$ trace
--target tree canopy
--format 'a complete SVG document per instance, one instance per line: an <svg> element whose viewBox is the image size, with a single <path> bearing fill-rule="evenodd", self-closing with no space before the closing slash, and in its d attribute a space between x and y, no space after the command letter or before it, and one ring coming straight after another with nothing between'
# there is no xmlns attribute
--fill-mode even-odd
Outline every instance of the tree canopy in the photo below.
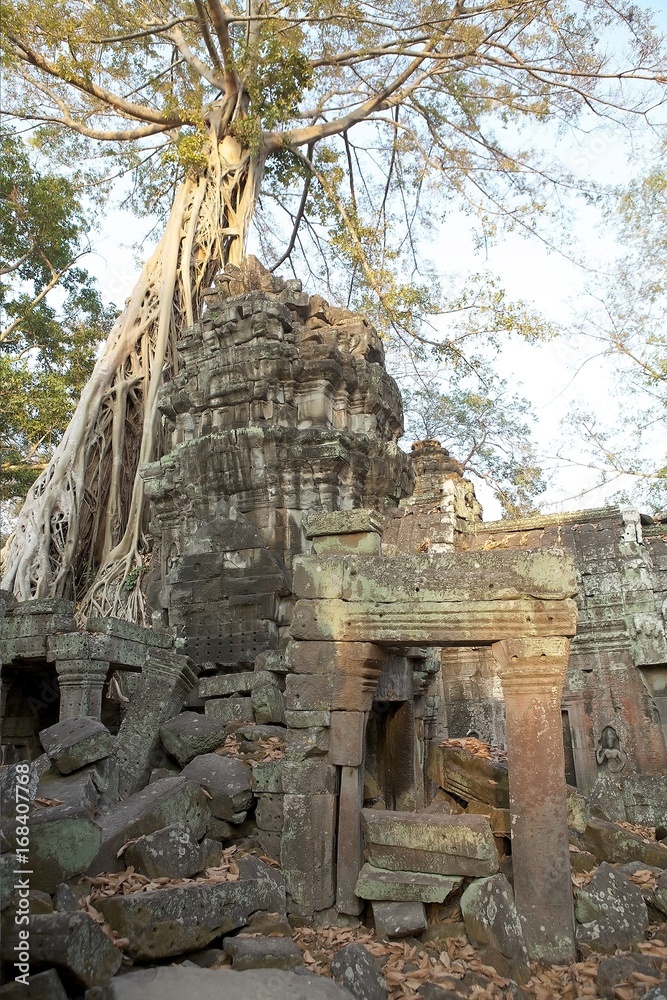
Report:
<svg viewBox="0 0 667 1000"><path fill-rule="evenodd" d="M21 595L86 592L83 608L142 617L140 594L126 601L124 582L147 558L142 480L116 470L135 470L159 451L155 402L158 384L178 366L178 336L200 315L202 291L222 264L241 259L252 221L267 264L309 270L381 326L415 344L432 342L424 317L442 315L438 350L450 365L466 365L474 337L515 331L530 337L542 335L541 326L516 318L489 292L440 289L425 260L419 234L456 204L469 210L485 240L506 224L534 234L549 213L559 211L558 191L579 187L553 153L557 133L577 126L582 112L627 130L642 123L663 94L664 46L644 6L609 0L486 0L475 3L391 2L387 4L317 0L296 4L265 0L132 3L19 0L2 6L5 103L11 114L40 126L37 135L50 154L70 163L78 158L100 192L120 170L134 174L130 203L165 215L165 233L112 333L55 458L33 490L6 557L5 583ZM536 141L536 126L547 135Z"/></svg>
<svg viewBox="0 0 667 1000"><path fill-rule="evenodd" d="M667 174L661 162L645 171L628 185L618 190L608 210L623 251L598 289L591 296L575 330L588 348L588 359L582 369L604 357L610 363L614 416L598 414L582 403L574 417L582 433L578 458L572 440L561 448L560 458L583 465L596 472L598 484L617 488L616 499L622 502L641 502L650 510L667 509L667 454L665 428L667 417L667 190Z"/></svg>
<svg viewBox="0 0 667 1000"><path fill-rule="evenodd" d="M66 178L34 169L23 141L10 132L0 135L0 362L0 383L3 389L0 404L0 504L14 503L24 497L59 441L75 409L77 399L90 374L99 341L110 328L116 312L105 308L89 274L78 265L86 250L89 225L72 185Z"/></svg>

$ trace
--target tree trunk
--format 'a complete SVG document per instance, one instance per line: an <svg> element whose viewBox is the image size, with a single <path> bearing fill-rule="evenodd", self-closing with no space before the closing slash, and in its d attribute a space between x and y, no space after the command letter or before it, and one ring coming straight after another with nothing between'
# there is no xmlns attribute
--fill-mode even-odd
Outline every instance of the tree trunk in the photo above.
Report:
<svg viewBox="0 0 667 1000"><path fill-rule="evenodd" d="M71 421L47 468L32 487L2 554L3 586L21 599L64 595L79 601L82 614L112 615L143 623L144 610L140 579L149 559L145 537L146 507L139 467L160 455L157 393L161 382L178 371L178 342L183 330L191 326L201 315L202 292L223 265L241 262L261 180L263 157L245 152L231 136L212 142L207 169L197 178L186 178L177 192L164 234L146 265L96 364Z"/></svg>

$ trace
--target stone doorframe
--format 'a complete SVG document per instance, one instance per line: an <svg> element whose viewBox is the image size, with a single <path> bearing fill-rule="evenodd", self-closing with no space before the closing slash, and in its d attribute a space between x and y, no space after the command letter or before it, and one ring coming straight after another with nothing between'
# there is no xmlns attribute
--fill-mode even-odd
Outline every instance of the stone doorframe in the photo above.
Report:
<svg viewBox="0 0 667 1000"><path fill-rule="evenodd" d="M380 550L380 519L374 512L357 510L316 516L308 523L307 534L313 539L314 555L295 558L293 589L297 597L287 658L289 672L320 675L330 708L330 762L340 768L338 829L346 834L338 837L336 905L341 912L354 912L354 888L362 860L359 812L362 805L365 720L388 647L491 645L505 699L515 895L531 960L565 964L575 959L574 919L570 875L561 701L571 638L575 633L577 616L575 571L572 557L562 550L527 551L507 550L383 557Z"/></svg>

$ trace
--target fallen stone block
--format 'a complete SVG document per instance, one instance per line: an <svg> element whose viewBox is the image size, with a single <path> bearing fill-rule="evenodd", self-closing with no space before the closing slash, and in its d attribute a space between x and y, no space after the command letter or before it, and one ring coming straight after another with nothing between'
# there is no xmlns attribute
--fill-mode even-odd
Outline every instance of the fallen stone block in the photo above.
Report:
<svg viewBox="0 0 667 1000"><path fill-rule="evenodd" d="M257 880L266 884L269 895L268 909L273 913L284 914L286 909L286 899L285 880L281 871L250 855L237 859L236 863L240 873L241 878L252 881Z"/></svg>
<svg viewBox="0 0 667 1000"><path fill-rule="evenodd" d="M116 871L125 866L117 859L117 852L130 840L180 822L190 829L197 839L205 835L210 815L206 798L199 785L181 776L162 779L131 795L115 809L99 820L102 833L102 841L98 853L88 868L88 873L93 875L105 871Z"/></svg>
<svg viewBox="0 0 667 1000"><path fill-rule="evenodd" d="M206 947L213 939L244 926L250 914L257 910L268 909L271 894L269 883L260 879L243 879L236 882L218 883L200 883L152 891L103 898L97 902L97 907L119 936L129 938L128 953L133 960L150 960L163 958Z"/></svg>
<svg viewBox="0 0 667 1000"><path fill-rule="evenodd" d="M460 887L463 881L462 877L434 875L423 873L393 871L379 868L367 863L361 869L355 888L355 895L363 899L372 900L399 901L444 902L451 893Z"/></svg>
<svg viewBox="0 0 667 1000"><path fill-rule="evenodd" d="M199 1000L233 1000L286 1000L306 997L310 1000L352 1000L353 994L333 981L317 975L302 975L288 971L272 969L256 969L240 972L176 966L134 971L116 978L104 987L96 1000L181 1000L195 997Z"/></svg>
<svg viewBox="0 0 667 1000"><path fill-rule="evenodd" d="M649 882L642 879L632 880L640 890L646 903L651 905L661 913L667 917L667 872L659 868L645 865L640 862L630 862L619 866L619 871L629 877L641 873L645 875L649 873L654 877ZM657 880L657 885L654 885L654 880Z"/></svg>
<svg viewBox="0 0 667 1000"><path fill-rule="evenodd" d="M64 720L40 732L39 737L46 753L61 773L66 774L109 756L113 749L114 743L113 738L107 728L98 720L92 717Z"/></svg>
<svg viewBox="0 0 667 1000"><path fill-rule="evenodd" d="M461 748L453 747L443 747L432 743L429 748L428 775L442 789L466 801L475 800L503 809L509 808L509 785L507 764L483 758L478 758Z"/></svg>
<svg viewBox="0 0 667 1000"><path fill-rule="evenodd" d="M206 754L196 758L183 769L182 776L195 782L207 791L211 797L208 804L212 815L223 820L232 820L235 815L248 809L254 800L251 788L252 778L252 769L250 765L238 759L216 754Z"/></svg>
<svg viewBox="0 0 667 1000"><path fill-rule="evenodd" d="M253 671L245 671L229 674L219 674L200 678L199 684L199 693L201 698L217 698L250 693L256 688L267 685L277 687L278 681L273 672L266 670L257 670Z"/></svg>
<svg viewBox="0 0 667 1000"><path fill-rule="evenodd" d="M631 822L642 826L657 827L667 827L667 784L663 774L658 775L629 775L622 780L622 792L627 818Z"/></svg>
<svg viewBox="0 0 667 1000"><path fill-rule="evenodd" d="M643 977L656 977L656 967L648 956L635 955L618 955L603 959L598 968L596 979L596 985L599 996L612 1000L617 1000L618 995L615 991L615 987L632 981L629 977L636 972Z"/></svg>
<svg viewBox="0 0 667 1000"><path fill-rule="evenodd" d="M56 970L52 968L28 977L27 986L15 980L6 984L0 988L0 1000L68 1000L63 984Z"/></svg>
<svg viewBox="0 0 667 1000"><path fill-rule="evenodd" d="M641 1000L667 1000L667 979L661 983L645 993Z"/></svg>
<svg viewBox="0 0 667 1000"><path fill-rule="evenodd" d="M179 763L183 767L196 757L211 752L223 744L226 736L226 725L218 720L208 716L192 712L185 712L166 722L160 729L160 737L164 747Z"/></svg>
<svg viewBox="0 0 667 1000"><path fill-rule="evenodd" d="M19 764L13 764L0 767L0 816L5 820L15 816L15 809L17 801L24 803L31 804L36 796L41 774L36 762L29 763L23 762ZM47 758L47 769L50 764ZM17 786L21 788L17 793Z"/></svg>
<svg viewBox="0 0 667 1000"><path fill-rule="evenodd" d="M73 912L79 909L81 904L71 887L66 883L60 883L57 887L53 899L53 910L60 912Z"/></svg>
<svg viewBox="0 0 667 1000"><path fill-rule="evenodd" d="M175 878L187 878L202 870L204 866L204 852L202 847L189 829L180 823L167 827L145 836L128 848L124 855L125 864L133 866L135 870L152 878L166 877Z"/></svg>
<svg viewBox="0 0 667 1000"><path fill-rule="evenodd" d="M32 870L31 881L32 886L50 894L54 893L58 884L86 871L100 849L102 834L101 827L86 815L85 810L67 806L59 806L37 810L30 816L30 866Z"/></svg>
<svg viewBox="0 0 667 1000"><path fill-rule="evenodd" d="M285 725L285 701L282 693L274 684L262 684L252 689L251 696L251 701L256 722L263 725L268 724Z"/></svg>
<svg viewBox="0 0 667 1000"><path fill-rule="evenodd" d="M398 871L412 871L433 874L481 877L495 873L499 866L498 852L488 820L483 816L395 812L386 810L363 809L361 813L363 830L368 852L368 861L375 867Z"/></svg>
<svg viewBox="0 0 667 1000"><path fill-rule="evenodd" d="M240 934L233 937L225 939L223 943L225 953L231 957L233 969L237 971L259 968L273 968L287 970L304 966L303 955L291 937L248 937Z"/></svg>
<svg viewBox="0 0 667 1000"><path fill-rule="evenodd" d="M386 1000L387 994L387 985L386 981L379 971L376 961L367 949L361 943L353 942L338 950L335 954L330 966L333 979L344 986L359 1000Z"/></svg>
<svg viewBox="0 0 667 1000"><path fill-rule="evenodd" d="M83 987L88 988L103 984L118 971L122 960L121 951L117 948L95 920L85 912L78 911L74 913L55 913L38 915L31 918L29 943L30 963L38 966L42 965L55 966L66 987L78 991ZM15 947L19 940L17 926L3 943L2 954L5 961L15 961Z"/></svg>
<svg viewBox="0 0 667 1000"><path fill-rule="evenodd" d="M482 960L494 966L501 975L508 975L520 982L528 980L530 973L528 965L529 959L521 925L510 884L503 874L498 874L491 877L475 881L463 893L460 904L466 930L471 943L480 950Z"/></svg>
<svg viewBox="0 0 667 1000"><path fill-rule="evenodd" d="M585 956L593 952L613 954L617 948L630 949L643 940L648 924L648 914L641 890L615 869L603 861L589 883L578 890L575 907L577 945Z"/></svg>
<svg viewBox="0 0 667 1000"><path fill-rule="evenodd" d="M424 904L420 902L399 902L373 901L371 905L377 938L381 940L386 940L418 935L426 930L427 922Z"/></svg>
<svg viewBox="0 0 667 1000"><path fill-rule="evenodd" d="M100 794L91 774L87 771L81 771L65 776L51 768L41 779L38 787L37 798L57 800L63 804L82 810L91 818L94 814L100 798ZM43 808L37 804L36 809Z"/></svg>
<svg viewBox="0 0 667 1000"><path fill-rule="evenodd" d="M667 844L643 840L616 824L591 817L584 834L584 845L598 860L613 863L640 861L647 865L667 869Z"/></svg>
<svg viewBox="0 0 667 1000"><path fill-rule="evenodd" d="M225 698L209 698L205 704L205 712L207 717L212 718L222 724L254 722L254 711L251 697L238 697L232 696Z"/></svg>

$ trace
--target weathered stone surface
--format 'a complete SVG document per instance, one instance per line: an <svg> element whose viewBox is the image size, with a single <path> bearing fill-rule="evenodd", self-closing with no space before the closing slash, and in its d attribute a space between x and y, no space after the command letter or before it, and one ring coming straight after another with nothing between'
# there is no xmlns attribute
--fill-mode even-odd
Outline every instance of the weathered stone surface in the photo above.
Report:
<svg viewBox="0 0 667 1000"><path fill-rule="evenodd" d="M328 711L331 707L334 684L334 675L323 675L291 674L286 677L285 705L288 712L297 711Z"/></svg>
<svg viewBox="0 0 667 1000"><path fill-rule="evenodd" d="M595 952L614 953L617 948L631 948L643 939L648 923L647 909L640 889L603 861L589 883L578 890L575 907L577 944L584 954Z"/></svg>
<svg viewBox="0 0 667 1000"><path fill-rule="evenodd" d="M263 909L267 909L274 914L284 914L286 906L285 880L281 871L269 865L252 855L249 855L238 859L237 864L242 879L259 882L265 885L268 893L268 905Z"/></svg>
<svg viewBox="0 0 667 1000"><path fill-rule="evenodd" d="M310 539L326 536L335 535L361 533L381 533L383 524L383 518L376 510L359 508L354 510L336 511L311 515L304 522L306 537Z"/></svg>
<svg viewBox="0 0 667 1000"><path fill-rule="evenodd" d="M285 725L285 703L283 694L274 684L263 684L251 690L251 701L255 719L258 724L274 724Z"/></svg>
<svg viewBox="0 0 667 1000"><path fill-rule="evenodd" d="M53 913L34 916L30 923L30 961L38 966L43 964L56 967L66 984L70 983L77 987L93 987L103 983L118 971L122 959L121 952L110 940L99 925L86 913L79 911L74 913ZM2 952L4 960L14 960L14 947L18 941L18 927L3 941Z"/></svg>
<svg viewBox="0 0 667 1000"><path fill-rule="evenodd" d="M120 848L128 841L179 822L187 826L197 838L205 834L210 814L206 798L198 784L181 777L165 778L153 783L128 798L109 814L101 818L102 840L99 852L88 869L91 874L118 870L121 866L116 856Z"/></svg>
<svg viewBox="0 0 667 1000"><path fill-rule="evenodd" d="M654 987L646 993L644 995L640 1000L667 1000L667 979L657 986Z"/></svg>
<svg viewBox="0 0 667 1000"><path fill-rule="evenodd" d="M476 757L462 749L431 744L429 748L428 767L428 775L440 788L467 801L476 800L498 808L509 808L509 786L507 765Z"/></svg>
<svg viewBox="0 0 667 1000"><path fill-rule="evenodd" d="M285 875L289 912L310 912L331 907L335 897L334 878L334 857L336 800L334 794L284 794L284 824L281 842L281 867Z"/></svg>
<svg viewBox="0 0 667 1000"><path fill-rule="evenodd" d="M205 715L214 719L220 723L227 724L237 722L254 722L254 711L251 697L230 696L223 698L211 698L205 701Z"/></svg>
<svg viewBox="0 0 667 1000"><path fill-rule="evenodd" d="M460 887L463 881L462 877L433 875L423 873L394 871L379 868L367 863L361 868L355 889L356 896L369 900L400 901L444 902L451 893Z"/></svg>
<svg viewBox="0 0 667 1000"><path fill-rule="evenodd" d="M208 801L211 813L218 818L231 821L235 814L245 810L252 804L253 796L251 788L252 776L252 767L241 760L216 754L206 754L196 758L183 769L182 776L196 782L213 797Z"/></svg>
<svg viewBox="0 0 667 1000"><path fill-rule="evenodd" d="M100 826L89 818L83 809L65 806L41 809L31 815L30 822L30 866L33 872L31 883L33 887L52 894L59 884L75 875L85 872L99 851L103 835Z"/></svg>
<svg viewBox="0 0 667 1000"><path fill-rule="evenodd" d="M285 723L289 728L304 729L310 729L320 727L328 727L330 723L330 712L325 710L313 710L295 711L286 709L285 714Z"/></svg>
<svg viewBox="0 0 667 1000"><path fill-rule="evenodd" d="M39 735L45 751L61 773L66 774L106 757L113 751L113 738L105 726L97 719L90 717L77 718L60 722L42 731Z"/></svg>
<svg viewBox="0 0 667 1000"><path fill-rule="evenodd" d="M274 673L270 671L254 670L256 671L244 671L227 674L218 674L201 678L199 682L199 693L201 698L218 698L241 694L250 694L253 689L264 685L277 686L277 680Z"/></svg>
<svg viewBox="0 0 667 1000"><path fill-rule="evenodd" d="M61 883L57 886L53 901L53 909L59 912L74 912L80 908L80 901L70 886L66 883Z"/></svg>
<svg viewBox="0 0 667 1000"><path fill-rule="evenodd" d="M331 713L330 724L330 737L329 758L332 764L342 766L359 766L363 761L366 717L365 713L358 711L335 711Z"/></svg>
<svg viewBox="0 0 667 1000"><path fill-rule="evenodd" d="M304 794L310 794L333 793L337 791L338 785L337 769L325 761L314 759L308 759L301 761L286 760L282 762L281 769L282 787L285 793Z"/></svg>
<svg viewBox="0 0 667 1000"><path fill-rule="evenodd" d="M463 894L460 904L467 933L471 943L481 950L483 960L495 966L502 975L509 975L520 981L525 981L529 974L528 964L529 958L520 921L511 887L505 876L499 874L472 883Z"/></svg>
<svg viewBox="0 0 667 1000"><path fill-rule="evenodd" d="M270 893L268 883L257 879L225 883L209 884L203 883L121 896L106 897L98 901L97 907L118 934L129 939L128 953L134 960L149 960L163 958L204 947L216 937L243 926L253 911L268 908Z"/></svg>
<svg viewBox="0 0 667 1000"><path fill-rule="evenodd" d="M426 929L427 923L424 904L420 902L404 902L374 901L371 903L376 933L379 939L383 940L400 938L419 935Z"/></svg>
<svg viewBox="0 0 667 1000"><path fill-rule="evenodd" d="M295 578L294 588L298 597L321 598L338 598L351 602L366 602L380 605L389 603L454 602L464 603L528 599L549 600L574 597L577 593L574 562L570 554L561 549L535 551L499 550L484 553L483 560L477 552L433 553L393 558L349 555L345 559L301 556L294 560ZM333 590L326 585L330 582L336 584Z"/></svg>
<svg viewBox="0 0 667 1000"><path fill-rule="evenodd" d="M386 1000L387 992L387 986L386 981L379 971L375 960L368 950L361 944L356 941L338 950L333 957L331 964L331 973L334 980L342 985L347 989L359 1000Z"/></svg>
<svg viewBox="0 0 667 1000"><path fill-rule="evenodd" d="M15 808L17 800L29 804L33 802L36 795L41 773L49 767L50 762L46 758L46 768L37 768L37 762L29 763L27 774L25 769L26 763L6 765L0 768L0 815L4 821L15 814ZM17 785L21 787L17 794Z"/></svg>
<svg viewBox="0 0 667 1000"><path fill-rule="evenodd" d="M0 990L0 999L5 1000L67 1000L67 994L60 978L56 970L52 968L30 976L27 985L14 981L5 984Z"/></svg>
<svg viewBox="0 0 667 1000"><path fill-rule="evenodd" d="M368 861L376 867L399 871L414 871L435 874L481 876L493 874L498 870L498 853L488 821L485 817L463 815L455 816L421 813L409 813L364 809L361 814L364 834L368 850Z"/></svg>
<svg viewBox="0 0 667 1000"><path fill-rule="evenodd" d="M281 832L283 827L283 798L282 794L270 793L264 793L258 797L256 812L256 821L259 829L271 832Z"/></svg>
<svg viewBox="0 0 667 1000"><path fill-rule="evenodd" d="M640 861L647 865L667 869L667 845L643 840L618 825L591 817L584 834L584 844L599 860L613 863L635 861Z"/></svg>
<svg viewBox="0 0 667 1000"><path fill-rule="evenodd" d="M301 761L311 758L321 757L327 753L330 745L330 736L328 727L313 727L315 728L287 731L285 739L285 756L287 760Z"/></svg>
<svg viewBox="0 0 667 1000"><path fill-rule="evenodd" d="M213 751L224 742L226 734L226 725L209 716L193 712L185 712L166 722L160 729L160 736L164 747L183 767L196 757Z"/></svg>
<svg viewBox="0 0 667 1000"><path fill-rule="evenodd" d="M301 1000L306 997L310 1000L351 1000L352 994L337 983L317 975L298 975L292 972L272 969L244 971L197 969L179 966L131 972L111 981L100 994L99 1000L182 1000L186 997L201 1000L226 1000Z"/></svg>
<svg viewBox="0 0 667 1000"><path fill-rule="evenodd" d="M272 761L268 762L251 762L252 772L251 787L256 794L261 793L278 793L282 792L282 773L283 761Z"/></svg>
<svg viewBox="0 0 667 1000"><path fill-rule="evenodd" d="M655 977L656 969L652 961L647 957L635 954L633 955L618 955L603 959L600 963L596 978L596 985L599 996L604 997L608 1000L618 1000L615 991L615 987L629 981L629 977L634 973L638 973L642 976Z"/></svg>
<svg viewBox="0 0 667 1000"><path fill-rule="evenodd" d="M224 939L224 952L231 957L233 969L237 971L260 968L272 968L288 970L304 966L303 955L291 937L251 937L240 935Z"/></svg>
<svg viewBox="0 0 667 1000"><path fill-rule="evenodd" d="M663 774L657 775L630 775L624 778L622 784L622 791L627 819L631 822L639 825L653 827L667 827L667 783Z"/></svg>
<svg viewBox="0 0 667 1000"><path fill-rule="evenodd" d="M126 865L131 865L138 871L152 878L166 877L177 878L190 877L204 868L204 856L202 847L185 825L178 823L143 837L136 843L130 846L124 855Z"/></svg>
<svg viewBox="0 0 667 1000"><path fill-rule="evenodd" d="M576 604L571 598L560 600L519 600L477 601L464 604L456 602L399 602L381 605L371 601L355 602L329 599L296 601L290 633L296 640L382 643L418 645L426 634L433 644L484 643L527 636L534 637L559 635L571 636L575 633L577 617ZM400 574L401 570L397 565L396 572Z"/></svg>
<svg viewBox="0 0 667 1000"><path fill-rule="evenodd" d="M53 768L41 778L38 788L38 797L57 800L68 806L74 807L92 817L100 800L100 794L90 771L86 770L78 771L70 775L63 776Z"/></svg>
<svg viewBox="0 0 667 1000"><path fill-rule="evenodd" d="M159 764L162 751L160 731L162 725L181 711L185 697L193 688L197 680L197 673L188 657L165 649L149 648L137 685L120 727L117 739L115 756L121 768L120 795L125 796L140 790L147 783L151 770Z"/></svg>
<svg viewBox="0 0 667 1000"><path fill-rule="evenodd" d="M630 862L619 866L619 871L628 876L647 871L651 873L658 882L654 889L651 883L639 883L638 885L646 902L651 905L661 913L667 916L667 872L659 868L646 865L640 862Z"/></svg>
<svg viewBox="0 0 667 1000"><path fill-rule="evenodd" d="M86 623L86 632L95 633L129 641L146 646L169 649L173 646L173 638L171 634L161 632L154 628L145 628L122 619L111 617L89 617Z"/></svg>

